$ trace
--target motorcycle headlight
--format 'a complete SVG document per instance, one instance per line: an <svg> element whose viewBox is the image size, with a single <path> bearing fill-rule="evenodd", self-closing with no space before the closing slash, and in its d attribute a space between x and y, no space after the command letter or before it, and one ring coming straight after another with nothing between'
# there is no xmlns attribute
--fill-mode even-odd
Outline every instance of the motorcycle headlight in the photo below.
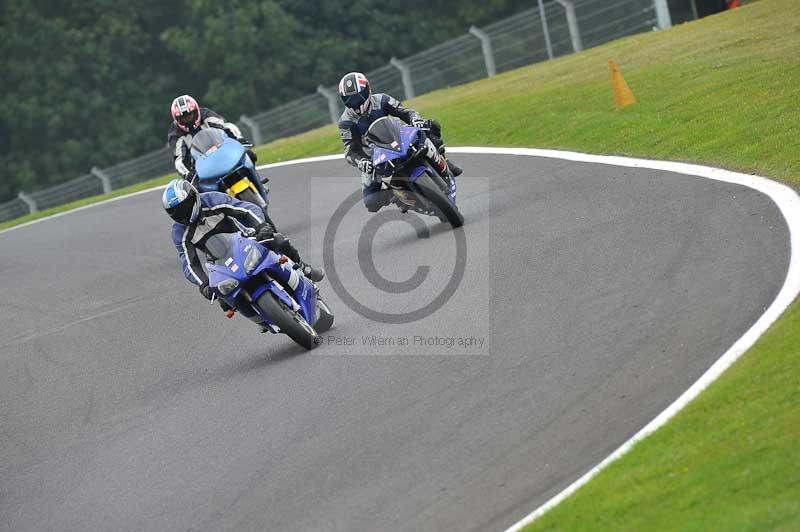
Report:
<svg viewBox="0 0 800 532"><path fill-rule="evenodd" d="M249 252L244 262L245 269L246 273L250 274L257 266L260 262L262 258L262 253L257 247L253 246Z"/></svg>
<svg viewBox="0 0 800 532"><path fill-rule="evenodd" d="M239 286L239 284L237 280L230 278L224 280L216 286L217 290L223 295L227 295Z"/></svg>

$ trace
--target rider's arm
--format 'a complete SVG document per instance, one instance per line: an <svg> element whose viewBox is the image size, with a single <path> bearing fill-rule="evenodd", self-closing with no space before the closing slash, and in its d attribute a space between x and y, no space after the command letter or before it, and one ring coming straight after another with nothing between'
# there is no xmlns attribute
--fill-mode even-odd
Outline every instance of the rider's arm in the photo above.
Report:
<svg viewBox="0 0 800 532"><path fill-rule="evenodd" d="M237 125L231 122L227 122L223 116L208 108L202 108L201 112L204 122L208 124L211 127L222 129L232 138L238 140L242 138L243 136Z"/></svg>
<svg viewBox="0 0 800 532"><path fill-rule="evenodd" d="M170 129L168 135L167 143L173 155L175 168L179 175L185 178L193 167L193 160L191 157L189 148L185 140L184 134L173 124Z"/></svg>
<svg viewBox="0 0 800 532"><path fill-rule="evenodd" d="M190 149L186 141L186 137L180 137L177 142L173 154L175 158L174 164L177 171L183 178L187 178L188 175L194 167L194 161L190 154Z"/></svg>
<svg viewBox="0 0 800 532"><path fill-rule="evenodd" d="M357 167L358 163L363 159L368 158L364 152L362 146L361 137L353 124L344 120L339 122L339 133L344 146L344 152L345 160L351 165Z"/></svg>
<svg viewBox="0 0 800 532"><path fill-rule="evenodd" d="M222 213L235 219L243 225L254 229L259 225L264 222L264 215L262 209L257 205L234 198L226 194L218 192L210 192L201 194L201 199L204 205L204 212Z"/></svg>
<svg viewBox="0 0 800 532"><path fill-rule="evenodd" d="M208 276L203 268L202 263L195 247L188 235L190 228L179 224L174 224L172 230L172 239L176 249L182 266L183 272L188 281L198 286L208 283Z"/></svg>
<svg viewBox="0 0 800 532"><path fill-rule="evenodd" d="M381 97L381 104L384 111L388 114L399 118L407 124L411 124L414 120L421 119L421 116L413 109L404 107L400 101L387 94L383 94Z"/></svg>

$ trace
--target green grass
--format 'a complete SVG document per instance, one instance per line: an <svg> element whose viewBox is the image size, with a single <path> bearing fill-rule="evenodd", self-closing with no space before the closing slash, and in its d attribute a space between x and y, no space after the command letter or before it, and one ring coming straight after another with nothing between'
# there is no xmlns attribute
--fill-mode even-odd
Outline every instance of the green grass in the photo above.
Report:
<svg viewBox="0 0 800 532"><path fill-rule="evenodd" d="M618 154L696 162L767 175L800 185L800 137L797 133L800 120L800 72L797 61L800 51L800 18L791 0L766 0L733 12L673 28L669 31L635 36L578 54L512 71L486 80L422 96L410 103L424 114L441 120L449 145L517 146L571 149L604 154ZM259 147L260 164L342 151L334 125ZM606 62L616 59L639 102L621 112L615 111ZM164 177L105 195L89 198L0 224L0 229L167 181Z"/></svg>
<svg viewBox="0 0 800 532"><path fill-rule="evenodd" d="M509 72L486 80L422 96L410 103L425 115L438 118L444 125L444 133L449 145L516 146L570 149L602 154L617 154L702 163L770 176L792 184L800 185L800 67L800 21L796 3L789 0L767 0L730 12L680 26L664 32L641 34L575 55ZM335 128L331 126L262 147L259 156L266 162L340 151L341 147ZM620 112L615 110L606 60L617 60L639 103Z"/></svg>
<svg viewBox="0 0 800 532"><path fill-rule="evenodd" d="M576 55L510 72L489 80L426 95L410 103L424 114L441 119L448 144L545 147L693 162L770 176L795 186L800 185L800 22L796 3L790 0L765 0L738 10L654 34L636 36ZM731 530L800 529L800 305L794 304L758 343L701 396L662 429L638 445L566 501L527 528L571 530L664 529ZM263 160L281 160L340 151L336 128L328 127L264 147L259 154ZM617 60L639 103L618 113L614 107L606 60Z"/></svg>
<svg viewBox="0 0 800 532"><path fill-rule="evenodd" d="M558 60L523 68L490 79L419 97L410 103L425 115L439 118L449 145L517 146L561 148L604 154L618 154L701 163L770 176L797 187L800 183L800 16L794 0L764 0L741 9L657 33L639 35ZM757 344L703 394L657 433L645 440L558 507L533 524L530 529L754 529L800 529L800 306L796 302ZM331 126L258 148L260 164L341 151L335 127ZM606 60L617 60L639 103L620 112L615 111ZM114 193L120 194L166 182L164 177ZM39 213L45 215L108 197L102 196ZM27 221L28 217L1 226Z"/></svg>
<svg viewBox="0 0 800 532"><path fill-rule="evenodd" d="M524 530L661 530L665 529L698 530L800 530L800 369L800 305L795 304L760 340L757 344L719 379L664 427L635 446L632 451L603 471L585 486Z"/></svg>

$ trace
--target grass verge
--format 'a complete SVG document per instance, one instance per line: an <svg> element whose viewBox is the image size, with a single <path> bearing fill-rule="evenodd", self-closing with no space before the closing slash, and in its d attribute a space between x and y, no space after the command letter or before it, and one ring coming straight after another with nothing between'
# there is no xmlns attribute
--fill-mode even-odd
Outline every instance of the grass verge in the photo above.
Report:
<svg viewBox="0 0 800 532"><path fill-rule="evenodd" d="M693 162L770 176L797 187L800 183L800 67L800 16L793 0L764 0L740 9L657 33L634 36L575 55L509 72L486 80L423 96L410 103L425 115L441 119L449 145L545 147ZM800 523L800 373L800 307L796 302L757 344L703 394L666 425L528 529L791 529ZM331 126L260 147L259 163L339 152L341 147L335 128ZM614 58L638 98L637 104L618 113L614 108L606 62ZM43 216L112 196L100 196L37 214ZM164 177L113 193L119 195L166 182ZM1 228L33 219L27 217L3 224Z"/></svg>
<svg viewBox="0 0 800 532"><path fill-rule="evenodd" d="M765 0L737 10L657 33L639 35L576 55L510 72L484 81L422 96L411 103L424 114L441 119L448 144L457 145L535 146L693 162L773 177L797 187L800 183L800 67L800 15L791 0ZM800 373L800 306L796 302L756 345L694 402L666 425L526 530L669 529L791 529L800 523ZM263 147L259 157L271 161L338 152L341 147L334 127L328 127ZM606 60L617 59L639 103L618 113L614 108Z"/></svg>

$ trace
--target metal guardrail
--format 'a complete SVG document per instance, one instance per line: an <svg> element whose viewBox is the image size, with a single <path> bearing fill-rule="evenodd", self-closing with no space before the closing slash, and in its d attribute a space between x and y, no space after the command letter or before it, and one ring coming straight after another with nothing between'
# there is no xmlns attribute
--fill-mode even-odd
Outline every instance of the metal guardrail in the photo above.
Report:
<svg viewBox="0 0 800 532"><path fill-rule="evenodd" d="M29 205L24 201L18 197L12 201L0 204L0 222L14 219L36 211L31 209Z"/></svg>
<svg viewBox="0 0 800 532"><path fill-rule="evenodd" d="M667 0L537 0L533 8L480 28L472 26L466 34L405 58L391 58L388 64L366 74L375 90L407 99L432 91L477 80L526 65L558 57L602 44L627 35L671 26ZM169 149L163 148L104 169L92 168L90 173L52 187L27 194L21 191L17 199L0 205L0 223L28 213L96 195L170 173L174 169ZM337 86L320 85L316 92L279 106L253 115L240 117L239 124L245 135L258 144L305 132L336 121L343 109L337 93Z"/></svg>
<svg viewBox="0 0 800 532"><path fill-rule="evenodd" d="M101 170L101 172L108 176L113 189L124 187L156 177L164 175L174 171L174 160L169 149L165 147L161 149Z"/></svg>

